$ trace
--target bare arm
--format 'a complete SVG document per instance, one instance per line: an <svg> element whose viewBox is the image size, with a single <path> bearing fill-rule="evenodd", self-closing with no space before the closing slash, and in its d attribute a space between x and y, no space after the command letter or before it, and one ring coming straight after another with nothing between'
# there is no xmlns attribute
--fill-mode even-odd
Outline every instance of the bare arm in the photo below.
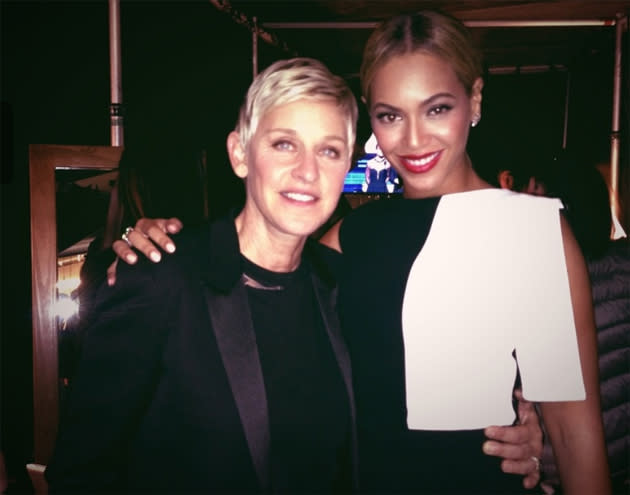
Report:
<svg viewBox="0 0 630 495"><path fill-rule="evenodd" d="M596 333L594 319L590 283L586 265L578 245L565 219L562 217L562 230L578 344L579 353L586 394L586 399L582 401L546 402L541 404L542 416L551 440L565 494L609 494L611 490L600 404Z"/></svg>
<svg viewBox="0 0 630 495"><path fill-rule="evenodd" d="M156 263L161 260L161 252L159 248L166 252L171 253L177 248L168 234L178 233L184 226L178 218L162 219L140 218L127 236L128 242L121 239L116 240L111 247L118 257L107 269L107 280L110 287L116 284L116 269L119 258L129 264L136 264L138 257L136 250ZM319 241L335 250L341 251L338 235L341 219L325 233Z"/></svg>
<svg viewBox="0 0 630 495"><path fill-rule="evenodd" d="M116 269L119 258L128 264L135 264L139 258L136 250L156 263L161 260L161 252L159 248L166 252L171 253L177 248L168 234L178 233L184 226L178 218L162 219L140 218L127 236L128 242L121 239L116 240L111 247L118 257L107 269L107 280L110 287L116 284ZM323 244L341 252L338 235L342 219L329 229L320 239Z"/></svg>

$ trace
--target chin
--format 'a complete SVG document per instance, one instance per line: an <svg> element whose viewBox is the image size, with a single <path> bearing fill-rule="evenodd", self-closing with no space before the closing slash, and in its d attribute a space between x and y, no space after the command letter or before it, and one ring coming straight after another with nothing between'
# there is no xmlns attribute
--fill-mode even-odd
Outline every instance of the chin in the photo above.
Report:
<svg viewBox="0 0 630 495"><path fill-rule="evenodd" d="M291 222L284 225L284 232L288 233L297 237L307 237L314 233L324 222L317 223L313 222L303 223L295 222Z"/></svg>
<svg viewBox="0 0 630 495"><path fill-rule="evenodd" d="M429 182L425 182L418 184L411 183L410 187L408 182L403 182L408 186L405 188L407 192L404 197L411 198L417 198L430 197L436 195L438 189L437 185L433 184Z"/></svg>
<svg viewBox="0 0 630 495"><path fill-rule="evenodd" d="M452 188L453 181L448 179L451 177L437 170L436 173L421 177L413 176L411 178L403 177L404 184L410 184L413 196L407 196L410 197L432 197L442 195L451 192L457 192L448 190Z"/></svg>

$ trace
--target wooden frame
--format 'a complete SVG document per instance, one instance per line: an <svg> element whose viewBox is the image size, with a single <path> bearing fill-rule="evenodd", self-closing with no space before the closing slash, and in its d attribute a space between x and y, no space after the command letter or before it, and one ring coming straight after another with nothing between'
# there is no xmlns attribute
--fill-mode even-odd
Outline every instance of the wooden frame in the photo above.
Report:
<svg viewBox="0 0 630 495"><path fill-rule="evenodd" d="M117 169L122 152L122 147L101 146L47 145L33 144L29 146L30 207L32 299L33 362L34 463L45 465L48 461L54 446L59 417L58 342L56 319L52 309L56 296L57 262L57 236L55 171L59 169L77 169L110 170Z"/></svg>

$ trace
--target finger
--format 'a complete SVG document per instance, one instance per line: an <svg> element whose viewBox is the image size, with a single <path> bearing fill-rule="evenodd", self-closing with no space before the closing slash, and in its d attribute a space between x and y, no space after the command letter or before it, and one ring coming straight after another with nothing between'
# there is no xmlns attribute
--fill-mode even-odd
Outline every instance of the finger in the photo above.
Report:
<svg viewBox="0 0 630 495"><path fill-rule="evenodd" d="M541 477L539 470L534 472L524 477L523 482L523 486L527 489L533 489L539 484Z"/></svg>
<svg viewBox="0 0 630 495"><path fill-rule="evenodd" d="M149 228L156 227L165 232L167 231L167 220L162 218L155 219L147 218L140 218L136 223L134 227L135 230L147 236Z"/></svg>
<svg viewBox="0 0 630 495"><path fill-rule="evenodd" d="M183 228L183 224L177 218L165 219L155 219L141 218L136 223L134 231L149 239L167 252L172 253L175 251L175 245L172 240L168 237L167 233L175 233ZM141 248L141 246L147 246L143 240L139 240L129 237L134 247ZM154 257L156 252L159 256L159 252L151 250L150 254ZM159 259L154 259L154 261L159 261Z"/></svg>
<svg viewBox="0 0 630 495"><path fill-rule="evenodd" d="M112 248L118 257L122 259L129 264L134 264L137 260L137 255L125 241L119 239L113 242ZM117 266L113 265L114 272Z"/></svg>
<svg viewBox="0 0 630 495"><path fill-rule="evenodd" d="M183 227L183 223L177 218L173 217L168 219L158 218L156 219L142 218L137 221L134 228L146 235L148 235L149 231L152 227L156 227L165 233L178 233Z"/></svg>
<svg viewBox="0 0 630 495"><path fill-rule="evenodd" d="M154 226L149 227L146 233L146 237L155 243L167 252L172 253L175 251L175 246L173 242L169 236L164 233L161 226Z"/></svg>
<svg viewBox="0 0 630 495"><path fill-rule="evenodd" d="M538 416L534 404L523 397L521 389L515 389L514 394L518 401L518 415L520 423L524 424L530 422L534 422L538 423Z"/></svg>
<svg viewBox="0 0 630 495"><path fill-rule="evenodd" d="M540 472L533 460L521 461L512 461L506 460L501 463L501 470L506 473L524 476L523 481L523 486L528 489L536 487L540 480Z"/></svg>
<svg viewBox="0 0 630 495"><path fill-rule="evenodd" d="M528 460L533 455L533 450L530 444L526 443L506 443L494 441L485 441L482 447L483 452L491 456L500 457L507 460L522 461Z"/></svg>
<svg viewBox="0 0 630 495"><path fill-rule="evenodd" d="M538 480L540 477L540 471L538 466L532 458L524 460L505 460L501 462L501 468L503 472L512 474L523 475Z"/></svg>
<svg viewBox="0 0 630 495"><path fill-rule="evenodd" d="M485 434L488 439L503 443L521 444L530 440L530 427L527 425L516 425L512 426L490 426L485 429Z"/></svg>
<svg viewBox="0 0 630 495"><path fill-rule="evenodd" d="M167 232L172 233L176 233L180 231L183 227L183 223L178 219L173 217L173 218L168 219L166 222L166 228Z"/></svg>
<svg viewBox="0 0 630 495"><path fill-rule="evenodd" d="M126 235L130 244L139 251L154 262L159 262L161 259L161 254L152 241L140 232L134 229ZM160 229L152 227L156 232Z"/></svg>
<svg viewBox="0 0 630 495"><path fill-rule="evenodd" d="M118 261L118 258L116 258L113 263L108 266L107 271L107 282L109 286L113 286L115 284L116 278L116 269Z"/></svg>

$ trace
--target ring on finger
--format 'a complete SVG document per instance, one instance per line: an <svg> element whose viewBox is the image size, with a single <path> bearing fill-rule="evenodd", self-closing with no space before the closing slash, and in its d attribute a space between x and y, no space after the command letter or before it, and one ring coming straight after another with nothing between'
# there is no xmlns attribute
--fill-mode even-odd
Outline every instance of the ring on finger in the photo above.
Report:
<svg viewBox="0 0 630 495"><path fill-rule="evenodd" d="M129 235L134 229L134 228L130 226L126 228L124 232L121 236L121 239L126 242L129 247L132 247L132 244L129 239Z"/></svg>
<svg viewBox="0 0 630 495"><path fill-rule="evenodd" d="M539 458L535 456L531 456L531 460L534 462L536 471L540 471L540 469L541 463Z"/></svg>

